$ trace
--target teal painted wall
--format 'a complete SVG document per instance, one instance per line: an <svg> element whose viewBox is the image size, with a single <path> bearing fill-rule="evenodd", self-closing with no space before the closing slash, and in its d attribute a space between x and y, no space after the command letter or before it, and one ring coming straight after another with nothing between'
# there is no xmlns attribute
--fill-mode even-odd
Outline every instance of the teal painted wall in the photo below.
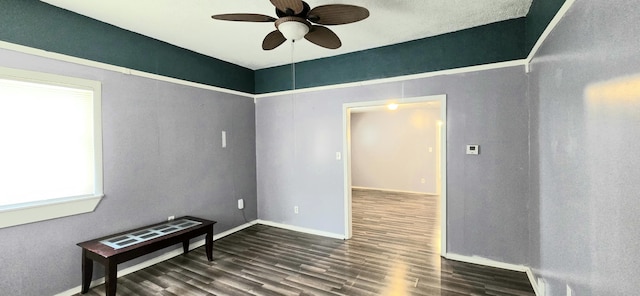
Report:
<svg viewBox="0 0 640 296"><path fill-rule="evenodd" d="M534 0L527 15L525 23L525 50L529 53L539 38L550 22L565 2L565 0Z"/></svg>
<svg viewBox="0 0 640 296"><path fill-rule="evenodd" d="M34 0L0 0L0 40L151 73L249 93L259 94L292 89L291 66L287 65L255 71L181 48ZM303 88L369 80L520 59L525 57L565 0L534 0L527 18L520 18L427 38L338 56L296 63L296 88Z"/></svg>
<svg viewBox="0 0 640 296"><path fill-rule="evenodd" d="M305 88L414 74L461 67L506 61L525 58L529 52L525 50L525 18L518 18L418 40L316 60L307 61L296 64L296 88ZM290 65L284 65L255 71L255 93L266 93L292 89L292 73Z"/></svg>
<svg viewBox="0 0 640 296"><path fill-rule="evenodd" d="M92 19L36 0L0 0L0 40L54 52L142 71L254 94L254 71L243 67L200 54Z"/></svg>

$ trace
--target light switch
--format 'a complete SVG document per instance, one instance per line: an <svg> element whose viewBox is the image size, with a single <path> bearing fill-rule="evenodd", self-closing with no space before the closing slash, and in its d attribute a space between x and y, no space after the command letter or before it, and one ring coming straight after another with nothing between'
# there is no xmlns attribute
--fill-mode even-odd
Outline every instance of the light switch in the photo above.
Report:
<svg viewBox="0 0 640 296"><path fill-rule="evenodd" d="M473 145L467 145L466 148L466 154L471 155L478 155L479 153L479 145L475 145L475 144Z"/></svg>
<svg viewBox="0 0 640 296"><path fill-rule="evenodd" d="M336 160L341 160L341 152L336 152Z"/></svg>

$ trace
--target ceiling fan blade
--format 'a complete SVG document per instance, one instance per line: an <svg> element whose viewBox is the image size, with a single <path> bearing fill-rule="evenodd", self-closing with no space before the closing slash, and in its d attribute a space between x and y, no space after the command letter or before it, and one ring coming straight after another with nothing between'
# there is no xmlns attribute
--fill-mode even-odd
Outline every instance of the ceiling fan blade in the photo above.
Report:
<svg viewBox="0 0 640 296"><path fill-rule="evenodd" d="M271 32L264 38L262 45L263 50L271 50L277 47L286 41L286 39L280 31L276 30Z"/></svg>
<svg viewBox="0 0 640 296"><path fill-rule="evenodd" d="M276 20L276 19L270 16L258 14L248 14L238 13L236 14L221 14L212 16L213 19L229 21L234 21L255 22L272 22Z"/></svg>
<svg viewBox="0 0 640 296"><path fill-rule="evenodd" d="M270 0L273 5L279 10L286 13L292 13L294 15L298 14L302 12L304 8L304 3L300 0ZM291 12L288 12L288 10L291 10Z"/></svg>
<svg viewBox="0 0 640 296"><path fill-rule="evenodd" d="M336 25L352 23L365 19L369 16L369 11L365 8L359 6L338 4L331 5L325 5L316 7L311 10L308 15L308 20L312 22L324 25Z"/></svg>
<svg viewBox="0 0 640 296"><path fill-rule="evenodd" d="M340 39L334 32L327 28L322 26L318 26L314 25L311 29L310 32L305 35L305 39L315 44L325 48L332 49L336 49L342 46Z"/></svg>

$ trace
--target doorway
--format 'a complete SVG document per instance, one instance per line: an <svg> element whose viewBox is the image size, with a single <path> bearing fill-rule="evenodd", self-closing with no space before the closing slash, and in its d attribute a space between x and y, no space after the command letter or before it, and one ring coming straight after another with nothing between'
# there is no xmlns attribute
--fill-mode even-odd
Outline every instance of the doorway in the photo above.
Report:
<svg viewBox="0 0 640 296"><path fill-rule="evenodd" d="M436 132L437 145L436 154L437 171L436 178L436 190L439 195L440 213L440 254L446 254L446 165L446 95L437 95L435 96L430 96L380 101L374 101L351 103L343 104L343 117L344 185L345 238L350 239L353 233L352 226L352 151L351 132L352 114L358 112L379 111L391 107L406 108L413 105L430 104L438 104L439 116L440 120L437 125Z"/></svg>

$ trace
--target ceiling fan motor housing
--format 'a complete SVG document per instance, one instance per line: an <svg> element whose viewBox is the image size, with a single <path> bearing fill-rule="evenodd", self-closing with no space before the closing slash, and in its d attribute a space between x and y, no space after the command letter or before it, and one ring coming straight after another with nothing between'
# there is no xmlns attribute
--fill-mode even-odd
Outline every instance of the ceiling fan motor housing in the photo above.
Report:
<svg viewBox="0 0 640 296"><path fill-rule="evenodd" d="M290 16L282 17L275 21L275 25L278 30L282 33L287 40L291 40L295 41L301 39L308 33L311 28L311 24L305 19L300 17Z"/></svg>
<svg viewBox="0 0 640 296"><path fill-rule="evenodd" d="M303 5L303 10L299 13L296 14L291 8L287 8L286 11L282 11L276 7L275 12L276 10L276 15L280 18L288 16L295 16L303 18L305 18L311 9L309 5L304 1L301 1Z"/></svg>
<svg viewBox="0 0 640 296"><path fill-rule="evenodd" d="M345 4L330 4L318 6L312 9L307 3L301 0L269 0L275 6L278 19L263 14L243 13L220 14L211 16L214 19L228 21L259 22L274 22L276 29L266 35L261 45L264 50L270 50L274 49L282 44L287 40L295 41L304 38L310 42L319 46L329 49L336 49L342 46L340 38L330 29L325 26L347 24L363 20L369 17L369 12L366 8L358 6Z"/></svg>

